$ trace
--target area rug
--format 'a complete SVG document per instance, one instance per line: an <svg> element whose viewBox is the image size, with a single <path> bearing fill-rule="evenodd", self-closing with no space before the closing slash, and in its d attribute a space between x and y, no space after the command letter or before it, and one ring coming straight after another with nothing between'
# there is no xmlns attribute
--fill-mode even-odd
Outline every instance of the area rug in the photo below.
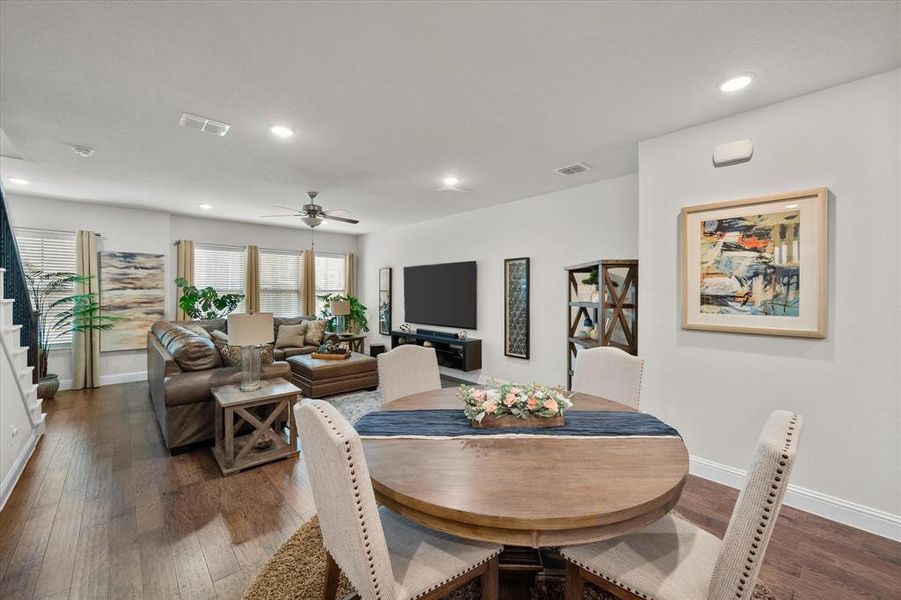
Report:
<svg viewBox="0 0 901 600"><path fill-rule="evenodd" d="M279 548L273 556L254 577L244 594L243 600L320 600L325 576L325 558L318 518L314 517L308 521ZM548 579L537 583L530 591L529 600L563 600L565 596L564 581ZM447 600L476 600L480 598L479 581L475 580L446 596ZM588 600L616 600L614 597L586 582L584 598ZM776 600L776 596L763 584L757 583L752 598L756 600ZM340 578L338 598L343 598L353 592L353 588L342 573Z"/></svg>

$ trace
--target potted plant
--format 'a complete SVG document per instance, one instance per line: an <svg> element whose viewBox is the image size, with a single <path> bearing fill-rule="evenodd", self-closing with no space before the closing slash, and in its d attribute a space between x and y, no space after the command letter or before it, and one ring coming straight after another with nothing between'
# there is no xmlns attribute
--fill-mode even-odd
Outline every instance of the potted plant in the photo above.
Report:
<svg viewBox="0 0 901 600"><path fill-rule="evenodd" d="M92 277L63 272L47 272L40 269L25 268L25 275L34 310L37 314L38 355L37 359L38 381L38 398L51 400L59 388L58 374L48 373L49 356L53 345L59 338L68 333L100 331L109 330L119 318L102 314L96 293L62 295L74 285L88 282ZM62 307L58 312L52 310Z"/></svg>
<svg viewBox="0 0 901 600"><path fill-rule="evenodd" d="M350 313L345 317L350 326L349 329L359 332L366 333L370 331L368 324L367 307L363 305L356 296L337 294L324 294L316 297L324 303L320 316L329 320L326 330L331 332L335 331L336 325L331 313L330 302L336 300L343 300L350 302Z"/></svg>
<svg viewBox="0 0 901 600"><path fill-rule="evenodd" d="M212 286L200 289L190 284L183 278L176 278L175 283L182 291L178 303L182 311L192 319L217 319L224 318L236 309L238 305L244 298L244 294L219 294Z"/></svg>

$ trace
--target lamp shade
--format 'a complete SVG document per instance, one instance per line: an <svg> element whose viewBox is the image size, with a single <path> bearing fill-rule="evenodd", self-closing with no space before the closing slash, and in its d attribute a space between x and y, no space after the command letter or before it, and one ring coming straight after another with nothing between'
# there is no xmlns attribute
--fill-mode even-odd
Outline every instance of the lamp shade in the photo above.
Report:
<svg viewBox="0 0 901 600"><path fill-rule="evenodd" d="M241 346L250 346L264 344L272 342L274 338L274 322L272 313L233 313L228 316L228 340L230 345Z"/></svg>
<svg viewBox="0 0 901 600"><path fill-rule="evenodd" d="M330 300L330 306L331 314L335 316L350 315L350 302L346 300Z"/></svg>

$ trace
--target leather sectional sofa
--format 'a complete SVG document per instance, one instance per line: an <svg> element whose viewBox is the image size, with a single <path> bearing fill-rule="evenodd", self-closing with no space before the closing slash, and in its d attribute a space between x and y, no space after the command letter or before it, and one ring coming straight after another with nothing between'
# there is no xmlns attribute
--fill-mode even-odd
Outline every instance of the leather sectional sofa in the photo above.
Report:
<svg viewBox="0 0 901 600"><path fill-rule="evenodd" d="M152 403L167 448L171 450L194 443L212 439L214 434L214 400L210 390L215 387L240 383L241 366L224 366L221 355L212 340L189 330L184 326L199 326L211 333L214 329L228 333L226 319L180 322L159 321L153 325L147 337L148 377ZM283 360L290 356L312 353L317 347L309 345L304 347L275 349L273 353L274 362L262 366L261 377L265 379L280 377L290 381L291 371L288 363ZM313 317L275 318L274 338L281 324L296 324Z"/></svg>

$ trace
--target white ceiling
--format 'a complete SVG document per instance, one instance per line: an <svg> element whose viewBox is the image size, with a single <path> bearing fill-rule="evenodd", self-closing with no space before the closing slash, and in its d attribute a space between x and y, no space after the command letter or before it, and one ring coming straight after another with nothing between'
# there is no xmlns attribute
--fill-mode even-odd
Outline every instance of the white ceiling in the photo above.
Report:
<svg viewBox="0 0 901 600"><path fill-rule="evenodd" d="M361 233L523 198L637 170L637 141L901 66L901 2L436 3L116 2L3 2L0 7L0 123L3 154L16 153L26 160L3 158L0 167L8 191L151 208L210 217L197 204L210 203L221 218L299 225L298 220L257 219L257 215L277 212L272 205L300 203L306 190L316 189L325 208L344 208L361 221L357 227L329 224L328 230ZM231 132L222 139L175 126L182 110L231 123ZM714 88L723 77L746 71L758 73L756 84L729 97ZM435 192L442 176L457 173L467 194ZM580 161L593 165L591 172L569 177L557 176L552 169ZM267 129L278 122L298 131L290 140L275 139ZM95 147L95 156L83 159L70 152L71 143ZM23 189L8 183L8 177L24 177L32 183Z"/></svg>

